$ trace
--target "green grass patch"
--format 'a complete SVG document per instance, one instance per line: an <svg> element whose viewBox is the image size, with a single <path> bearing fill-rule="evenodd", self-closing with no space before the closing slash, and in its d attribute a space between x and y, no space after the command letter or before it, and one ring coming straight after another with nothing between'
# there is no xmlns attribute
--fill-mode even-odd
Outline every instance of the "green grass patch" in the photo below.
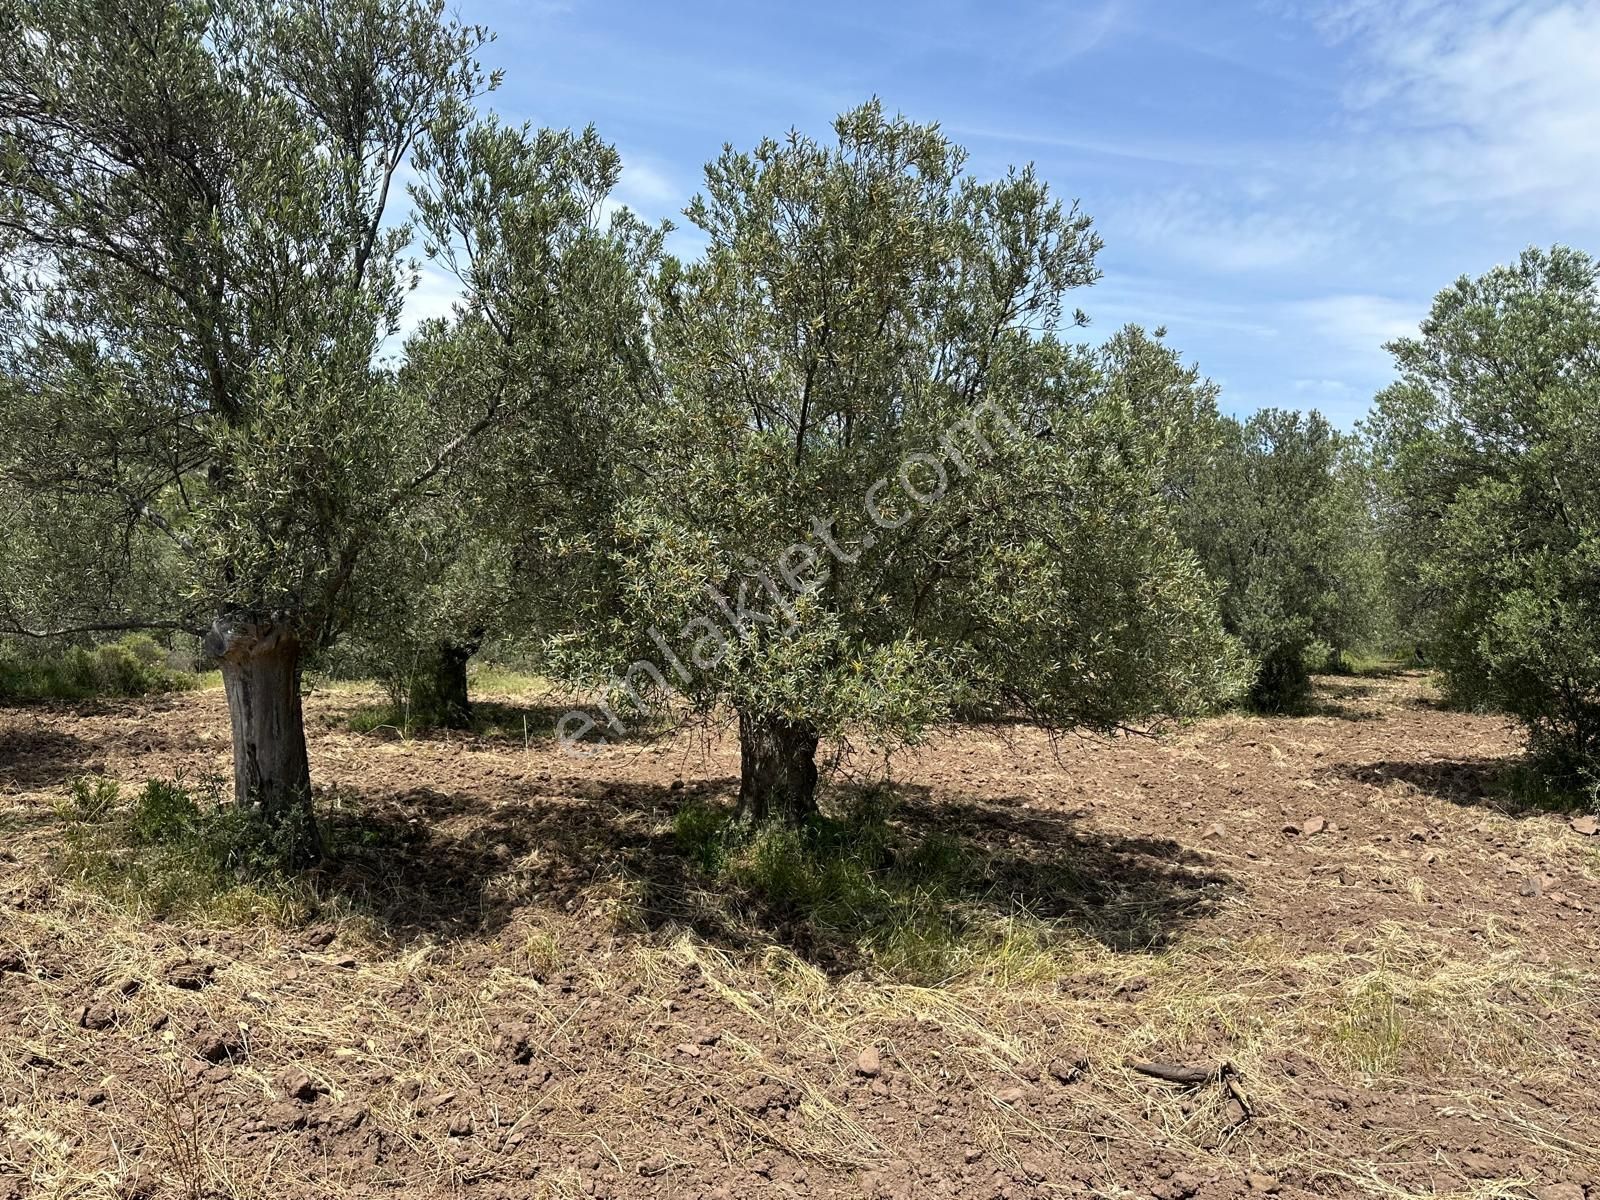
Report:
<svg viewBox="0 0 1600 1200"><path fill-rule="evenodd" d="M725 810L693 802L677 812L673 826L677 845L712 902L724 906L729 920L760 930L782 930L791 941L842 967L865 968L894 981L930 985L983 974L1008 983L1055 974L1067 931L1061 923L1032 917L987 882L986 858L975 846L938 832L918 837L895 825L880 802L870 798L839 818L819 818L799 826L776 824L751 830Z"/></svg>
<svg viewBox="0 0 1600 1200"><path fill-rule="evenodd" d="M1330 1040L1341 1056L1355 1068L1369 1075L1385 1075L1396 1068L1407 1042L1405 1007L1393 989L1381 982L1366 983L1349 1001L1342 1015L1330 1031Z"/></svg>
<svg viewBox="0 0 1600 1200"><path fill-rule="evenodd" d="M93 647L75 646L39 648L0 642L0 701L83 700L104 697L135 697L200 687L204 677L168 666L167 651L147 635L137 635Z"/></svg>
<svg viewBox="0 0 1600 1200"><path fill-rule="evenodd" d="M1346 650L1328 654L1322 673L1349 677L1380 678L1393 676L1407 670L1415 669L1417 665L1414 658L1408 659L1400 655Z"/></svg>
<svg viewBox="0 0 1600 1200"><path fill-rule="evenodd" d="M56 857L59 876L98 894L137 916L150 918L199 917L234 924L265 920L280 925L301 924L314 914L320 904L305 876L288 869L295 829L270 829L254 815L221 798L218 783L192 787L178 780L151 780L130 797L114 779L91 777L74 781L58 811L66 826Z"/></svg>

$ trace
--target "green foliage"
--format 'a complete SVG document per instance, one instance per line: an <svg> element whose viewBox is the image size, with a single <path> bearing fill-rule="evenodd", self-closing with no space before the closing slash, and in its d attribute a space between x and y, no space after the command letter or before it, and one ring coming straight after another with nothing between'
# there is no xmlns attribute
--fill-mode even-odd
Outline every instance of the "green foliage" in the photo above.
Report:
<svg viewBox="0 0 1600 1200"><path fill-rule="evenodd" d="M167 652L148 636L133 635L114 642L91 647L27 646L11 641L0 641L0 701L79 700L100 697L132 697L196 687L198 676L167 667Z"/></svg>
<svg viewBox="0 0 1600 1200"><path fill-rule="evenodd" d="M430 0L362 0L348 5L55 0L8 9L16 20L1 49L0 187L6 198L0 356L12 385L0 393L0 477L17 522L35 532L64 520L71 536L43 538L39 558L47 582L92 570L97 584L6 598L9 618L96 622L137 601L157 607L143 617L204 628L218 611L287 612L308 643L338 624L358 551L401 507L408 483L435 459L434 428L372 363L381 340L393 331L413 272L404 255L412 228L388 211L407 155L460 128L459 110L486 83L472 58L484 32L450 23Z"/></svg>
<svg viewBox="0 0 1600 1200"><path fill-rule="evenodd" d="M1111 337L1095 356L1104 395L1128 407L1139 419L1139 436L1127 452L1158 465L1162 499L1172 512L1182 543L1195 552L1216 589L1223 624L1250 656L1248 694L1254 706L1273 711L1299 708L1309 698L1310 671L1388 638L1388 612L1368 466L1361 457L1359 441L1336 432L1320 415L1265 410L1242 422L1219 414L1217 386L1183 363L1158 330L1153 336L1132 325Z"/></svg>
<svg viewBox="0 0 1600 1200"><path fill-rule="evenodd" d="M1184 515L1187 536L1221 589L1220 604L1224 626L1239 639L1257 664L1248 699L1261 711L1296 711L1308 703L1311 669L1322 669L1331 658L1382 640L1386 625L1386 601L1368 473L1354 438L1339 433L1317 413L1301 414L1267 409L1241 423L1223 417L1212 450L1212 469L1197 480Z"/></svg>
<svg viewBox="0 0 1600 1200"><path fill-rule="evenodd" d="M708 243L696 262L665 260L655 279L649 323L660 369L633 443L617 462L619 506L595 539L605 563L577 630L559 641L553 666L575 677L614 676L617 712L658 703L670 687L703 711L726 705L818 735L889 744L913 739L952 710L1025 713L1049 725L1112 728L1128 720L1201 710L1230 688L1229 654L1204 577L1176 540L1160 502L1160 467L1140 452L1140 419L1127 405L1097 395L1092 363L1049 331L1074 318L1066 293L1097 278L1089 218L1057 202L1029 168L987 183L963 174L966 155L936 128L889 116L876 102L840 116L828 144L797 135L717 158L687 213Z"/></svg>
<svg viewBox="0 0 1600 1200"><path fill-rule="evenodd" d="M477 514L503 512L522 479L489 496L454 480L526 423L518 453L556 452L542 431L583 414L573 394L614 360L605 338L562 335L611 316L587 304L634 264L616 242L648 239L624 213L598 228L620 162L592 132L540 132L478 117L476 102L499 82L476 59L488 32L449 17L443 0L221 0L45 0L6 6L0 36L0 539L0 630L62 634L165 627L200 634L229 677L240 798L303 822L311 791L302 747L281 743L297 726L301 664L353 628L389 618L386 592L449 573L437 564ZM427 324L393 357L407 292L419 281L418 250L463 285L451 318Z"/></svg>
<svg viewBox="0 0 1600 1200"><path fill-rule="evenodd" d="M288 924L303 920L317 903L307 883L291 869L300 832L291 826L267 826L256 816L220 799L215 780L196 791L179 780L150 780L129 799L111 778L88 777L75 780L58 812L65 824L57 865L61 875L137 913L158 918L195 915L242 920L264 918Z"/></svg>
<svg viewBox="0 0 1600 1200"><path fill-rule="evenodd" d="M1391 571L1417 633L1439 665L1455 702L1503 709L1522 721L1542 771L1580 793L1600 782L1600 357L1600 273L1592 259L1574 250L1526 250L1517 263L1454 284L1439 294L1419 336L1390 344L1400 379L1380 395L1369 426L1377 457L1385 469L1384 523Z"/></svg>

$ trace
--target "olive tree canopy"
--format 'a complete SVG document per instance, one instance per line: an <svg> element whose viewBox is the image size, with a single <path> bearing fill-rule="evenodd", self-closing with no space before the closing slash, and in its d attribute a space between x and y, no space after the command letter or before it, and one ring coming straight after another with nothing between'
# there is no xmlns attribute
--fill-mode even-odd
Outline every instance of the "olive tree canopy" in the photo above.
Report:
<svg viewBox="0 0 1600 1200"><path fill-rule="evenodd" d="M1385 523L1390 560L1404 605L1458 700L1503 708L1523 722L1536 755L1560 785L1600 791L1600 269L1586 254L1560 247L1526 250L1517 261L1441 290L1418 336L1391 343L1398 379L1378 397L1369 428L1385 481Z"/></svg>
<svg viewBox="0 0 1600 1200"><path fill-rule="evenodd" d="M1055 333L1075 319L1068 293L1095 280L1098 242L1085 215L1056 201L1030 168L985 183L964 174L965 154L935 127L888 116L875 101L839 118L829 144L796 134L716 159L687 214L707 243L694 262L666 261L656 277L650 324L661 380L633 453L617 464L626 495L605 540L614 586L561 646L572 674L613 673L612 703L600 714L569 713L560 732L570 741L627 727L631 712L676 692L701 711L735 711L741 731L744 807L752 818L813 812L820 738L902 743L952 712L1025 714L1047 725L1110 729L1159 714L1196 712L1230 686L1230 657L1206 579L1169 528L1159 472L1131 406L1096 388L1093 361Z"/></svg>
<svg viewBox="0 0 1600 1200"><path fill-rule="evenodd" d="M587 235L616 171L615 156L590 135L536 134L477 119L473 101L493 84L474 58L486 32L444 17L442 0L5 0L0 12L0 360L0 501L31 566L1 577L0 618L11 631L177 626L199 632L223 668L232 723L236 795L275 822L295 821L302 855L317 853L298 688L304 655L338 638L361 613L353 599L378 547L390 545L428 493L518 413L552 397L550 343L566 321L553 278ZM379 353L396 333L415 268L408 256L420 229L425 249L460 274L464 295L458 319L477 327L476 387L435 395L401 385Z"/></svg>

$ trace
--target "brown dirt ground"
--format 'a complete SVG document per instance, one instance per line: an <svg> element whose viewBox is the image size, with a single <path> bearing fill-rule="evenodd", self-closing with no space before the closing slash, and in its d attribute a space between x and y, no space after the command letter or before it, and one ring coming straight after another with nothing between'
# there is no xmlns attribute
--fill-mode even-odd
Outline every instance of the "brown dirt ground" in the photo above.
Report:
<svg viewBox="0 0 1600 1200"><path fill-rule="evenodd" d="M348 733L342 715L368 695L320 692L308 701L313 768L326 800L386 829L388 866L332 869L318 887L338 900L312 928L142 921L54 878L47 858L61 831L54 807L72 777L94 770L128 781L227 770L227 721L216 691L136 704L0 710L0 1197L867 1197L1233 1197L1237 1195L1600 1199L1600 845L1555 814L1498 809L1490 784L1517 744L1501 720L1442 710L1421 675L1323 681L1321 715L1290 719L1223 717L1153 740L1051 744L1032 731L959 727L891 763L902 824L958 831L984 847L1001 894L1060 933L1053 945L931 988L872 977L787 929L728 925L696 897L670 828L684 798L731 799L738 767L730 740L683 734L572 761L541 738L398 738ZM1233 1085L1176 1086L1129 1070L1129 1060L1234 1065Z"/></svg>

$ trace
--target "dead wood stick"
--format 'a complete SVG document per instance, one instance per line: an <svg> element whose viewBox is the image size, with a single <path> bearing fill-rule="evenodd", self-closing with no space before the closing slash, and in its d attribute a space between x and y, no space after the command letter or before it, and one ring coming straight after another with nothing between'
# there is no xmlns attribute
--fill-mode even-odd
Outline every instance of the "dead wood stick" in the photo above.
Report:
<svg viewBox="0 0 1600 1200"><path fill-rule="evenodd" d="M1169 1082L1186 1086L1194 1086L1222 1080L1234 1072L1231 1063L1224 1063L1211 1067L1159 1062L1140 1062L1129 1060L1127 1066L1136 1072Z"/></svg>

